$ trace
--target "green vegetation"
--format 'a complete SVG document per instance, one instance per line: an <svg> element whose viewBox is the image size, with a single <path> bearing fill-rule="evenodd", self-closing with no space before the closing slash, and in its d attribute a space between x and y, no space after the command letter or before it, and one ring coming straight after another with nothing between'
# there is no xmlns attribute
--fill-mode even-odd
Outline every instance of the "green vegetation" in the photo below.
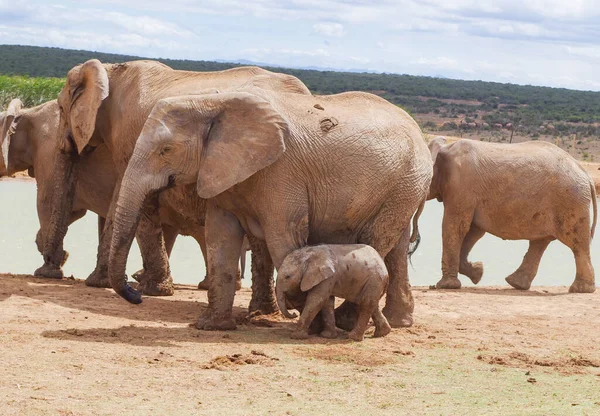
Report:
<svg viewBox="0 0 600 416"><path fill-rule="evenodd" d="M541 130L544 134L560 135L577 134L584 137L600 135L600 92L594 92L478 81L467 81L417 76L389 74L355 73L279 68L268 67L268 69L297 76L316 94L332 94L352 90L373 92L402 107L419 119L428 114L429 124L423 126L429 130L437 130L446 121L445 129L460 129L460 121L477 123L478 128L485 128L483 122L490 125L512 123L521 134L535 135ZM132 56L63 49L26 46L0 45L0 74L23 75L34 77L64 77L73 66L92 58L108 63L129 61L143 58ZM16 92L25 95L26 106L56 97L61 80L57 79L36 81L26 78L16 78L15 82L8 80L9 90L5 89L5 83L0 83L1 105ZM236 64L204 61L157 59L173 68L197 71L214 71L240 66ZM539 129L552 122L552 129ZM448 119L456 119L453 125Z"/></svg>
<svg viewBox="0 0 600 416"><path fill-rule="evenodd" d="M64 79L56 78L31 78L27 76L12 76L0 75L0 108L4 108L13 98L20 98L23 103L26 107L30 107L35 106L52 99L56 98L64 83Z"/></svg>

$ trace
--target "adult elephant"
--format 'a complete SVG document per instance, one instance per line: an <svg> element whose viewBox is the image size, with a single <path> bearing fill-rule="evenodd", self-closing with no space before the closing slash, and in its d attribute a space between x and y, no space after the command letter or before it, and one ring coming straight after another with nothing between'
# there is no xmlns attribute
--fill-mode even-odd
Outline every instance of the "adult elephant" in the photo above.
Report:
<svg viewBox="0 0 600 416"><path fill-rule="evenodd" d="M114 290L131 303L141 303L141 295L128 286L124 273L127 257L144 201L149 195L172 186L195 186L199 197L210 198L206 214L206 237L209 271L214 281L209 290L209 306L195 325L200 329L235 329L232 309L237 255L244 233L265 241L275 266L279 267L288 253L307 244L328 243L363 243L373 246L385 260L391 278L384 312L391 324L395 327L412 325L413 302L407 271L410 219L427 196L432 176L432 161L426 143L416 122L403 110L372 94L353 92L329 96L301 96L266 90L250 85L237 91L199 96L174 97L159 101L148 118L139 138L122 183L115 217L115 226L110 253L110 276Z"/></svg>
<svg viewBox="0 0 600 416"><path fill-rule="evenodd" d="M465 274L476 285L483 276L483 263L469 263L468 255L476 243L486 232L506 240L529 239L529 248L517 270L505 279L515 289L528 290L535 277L543 254L550 242L557 239L572 250L576 264L576 277L568 291L579 293L591 293L595 291L595 278L590 256L590 246L597 220L596 192L593 180L571 155L553 144L539 141L510 144L493 143L471 140L462 140L447 144L445 137L436 137L428 145L435 164L429 199L435 198L445 204L442 228L443 247L442 260L442 278L435 286L442 289L457 289L462 286L457 273ZM590 205L593 209L593 215L590 219Z"/></svg>
<svg viewBox="0 0 600 416"><path fill-rule="evenodd" d="M37 185L37 210L40 227L36 237L36 242L39 252L43 252L44 241L49 229L51 212L51 200L55 188L53 180L53 167L56 161L57 133L59 118L59 109L57 101L53 100L32 108L24 109L19 99L14 99L9 104L5 112L0 113L0 140L2 144L2 164L4 168L0 176L8 175L27 170L30 177L35 177ZM100 146L96 151L82 157L83 166L79 175L80 179L75 189L73 206L68 215L68 225L79 219L89 210L98 215L98 232L100 237L116 181L112 160L105 146ZM63 278L61 267L69 255L63 249L61 240L57 246L55 257L59 260L59 267L46 274L35 273L40 277Z"/></svg>
<svg viewBox="0 0 600 416"><path fill-rule="evenodd" d="M82 156L100 144L106 146L113 160L119 184L144 123L156 102L163 98L187 94L200 94L239 87L254 77L264 88L283 89L299 94L310 94L306 86L294 77L270 72L257 67L243 67L214 72L195 72L175 70L158 62L148 61L137 61L120 64L104 64L94 59L75 67L68 73L66 83L59 96L61 149L55 171L55 182L62 184L57 191L53 206L51 232L46 241L45 253L53 253L66 230L67 219L65 213L70 211L73 201L72 191L77 180L77 170L82 162ZM160 224L168 224L181 233L201 239L204 235L203 230L206 202L197 195L193 186L180 186L158 196L150 196L145 206L144 213L138 229L140 247L144 256L145 280L144 293L168 295L174 292ZM258 240L251 239L255 274L265 277L253 283L253 300L250 309L271 312L276 310L272 285L273 270L267 251ZM97 268L88 279L104 286L108 281L108 257L113 225L112 217L119 187L118 185L113 196L100 248ZM241 244L236 248L239 257ZM49 257L53 264L57 262Z"/></svg>
<svg viewBox="0 0 600 416"><path fill-rule="evenodd" d="M56 162L59 118L59 107L56 99L32 108L23 108L22 103L19 99L13 99L9 104L6 111L0 113L0 140L2 157L0 159L0 177L12 175L17 172L28 171L29 176L36 179L36 205L40 227L35 240L39 252L43 253L45 237L48 233L52 206L52 198L55 187L53 179L53 168ZM82 156L69 225L84 216L88 210L98 214L98 235L100 240L117 179L112 158L105 145L99 145L97 149ZM68 252L63 250L61 241L58 258L62 259L59 269L48 269L41 267L33 274L39 277L63 278L62 266L68 257ZM178 233L178 231L163 223L167 253L169 257ZM241 264L242 276L245 268L245 251L250 249L246 239L242 253ZM143 269L132 276L143 283L145 274ZM201 237L196 238L203 252L206 253L202 231ZM206 289L201 282L199 288ZM242 283L238 281L238 288Z"/></svg>

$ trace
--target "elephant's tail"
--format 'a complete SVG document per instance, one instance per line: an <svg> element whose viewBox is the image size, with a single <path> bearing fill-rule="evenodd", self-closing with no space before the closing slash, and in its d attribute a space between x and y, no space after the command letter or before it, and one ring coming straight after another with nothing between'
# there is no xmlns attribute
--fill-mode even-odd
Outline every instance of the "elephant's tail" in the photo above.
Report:
<svg viewBox="0 0 600 416"><path fill-rule="evenodd" d="M597 197L595 188L595 184L593 180L591 180L591 184L590 185L592 198L593 216L593 220L591 228L591 238L593 239L597 222Z"/></svg>
<svg viewBox="0 0 600 416"><path fill-rule="evenodd" d="M418 208L413 218L412 224L413 228L412 233L410 239L410 243L408 253L409 260L417 250L421 240L421 237L418 228L418 220L424 208L425 203L427 199L424 199Z"/></svg>

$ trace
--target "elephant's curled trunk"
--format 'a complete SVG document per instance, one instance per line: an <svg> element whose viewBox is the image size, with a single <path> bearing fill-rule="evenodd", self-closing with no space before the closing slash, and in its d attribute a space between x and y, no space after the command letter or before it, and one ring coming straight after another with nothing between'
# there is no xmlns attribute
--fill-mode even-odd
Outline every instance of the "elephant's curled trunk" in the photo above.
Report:
<svg viewBox="0 0 600 416"><path fill-rule="evenodd" d="M289 319L293 319L299 316L295 313L290 313L287 307L286 297L284 292L280 285L276 285L276 295L278 306L283 316Z"/></svg>
<svg viewBox="0 0 600 416"><path fill-rule="evenodd" d="M143 205L148 194L152 192L152 187L150 181L140 179L135 172L135 163L130 162L122 182L116 207L113 223L113 231L109 259L109 272L110 282L115 292L131 303L137 304L142 302L141 294L130 286L127 281L126 266L127 259L136 231L140 218Z"/></svg>

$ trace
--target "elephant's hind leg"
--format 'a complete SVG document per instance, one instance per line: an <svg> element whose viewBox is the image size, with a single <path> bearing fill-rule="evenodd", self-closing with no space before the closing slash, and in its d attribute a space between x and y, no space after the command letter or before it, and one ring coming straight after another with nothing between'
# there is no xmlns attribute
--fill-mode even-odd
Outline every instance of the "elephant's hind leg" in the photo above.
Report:
<svg viewBox="0 0 600 416"><path fill-rule="evenodd" d="M376 330L375 329L374 337L382 337L388 335L391 331L391 327L387 320L379 308L379 305L377 305L372 314L372 318L374 322Z"/></svg>
<svg viewBox="0 0 600 416"><path fill-rule="evenodd" d="M513 288L520 290L528 290L537 273L542 256L548 245L555 238L546 238L544 239L530 241L528 250L521 264L518 269L505 279Z"/></svg>
<svg viewBox="0 0 600 416"><path fill-rule="evenodd" d="M389 285L387 290L386 303L383 312L392 327L410 327L413 323L414 302L408 277L408 252L410 236L410 227L407 227L403 232L399 240L389 253L385 257L385 262L389 275Z"/></svg>
<svg viewBox="0 0 600 416"><path fill-rule="evenodd" d="M576 277L569 289L569 293L592 293L596 291L595 280L595 273L591 262L590 251L590 243L591 238L589 232L589 221L583 221L584 226L580 227L574 231L574 235L579 236L568 244L574 255L576 263Z"/></svg>
<svg viewBox="0 0 600 416"><path fill-rule="evenodd" d="M463 241L460 254L459 273L466 276L475 284L479 283L482 277L484 269L482 262L478 262L472 263L468 261L468 255L478 240L482 238L485 233L486 232L472 223L471 226Z"/></svg>

